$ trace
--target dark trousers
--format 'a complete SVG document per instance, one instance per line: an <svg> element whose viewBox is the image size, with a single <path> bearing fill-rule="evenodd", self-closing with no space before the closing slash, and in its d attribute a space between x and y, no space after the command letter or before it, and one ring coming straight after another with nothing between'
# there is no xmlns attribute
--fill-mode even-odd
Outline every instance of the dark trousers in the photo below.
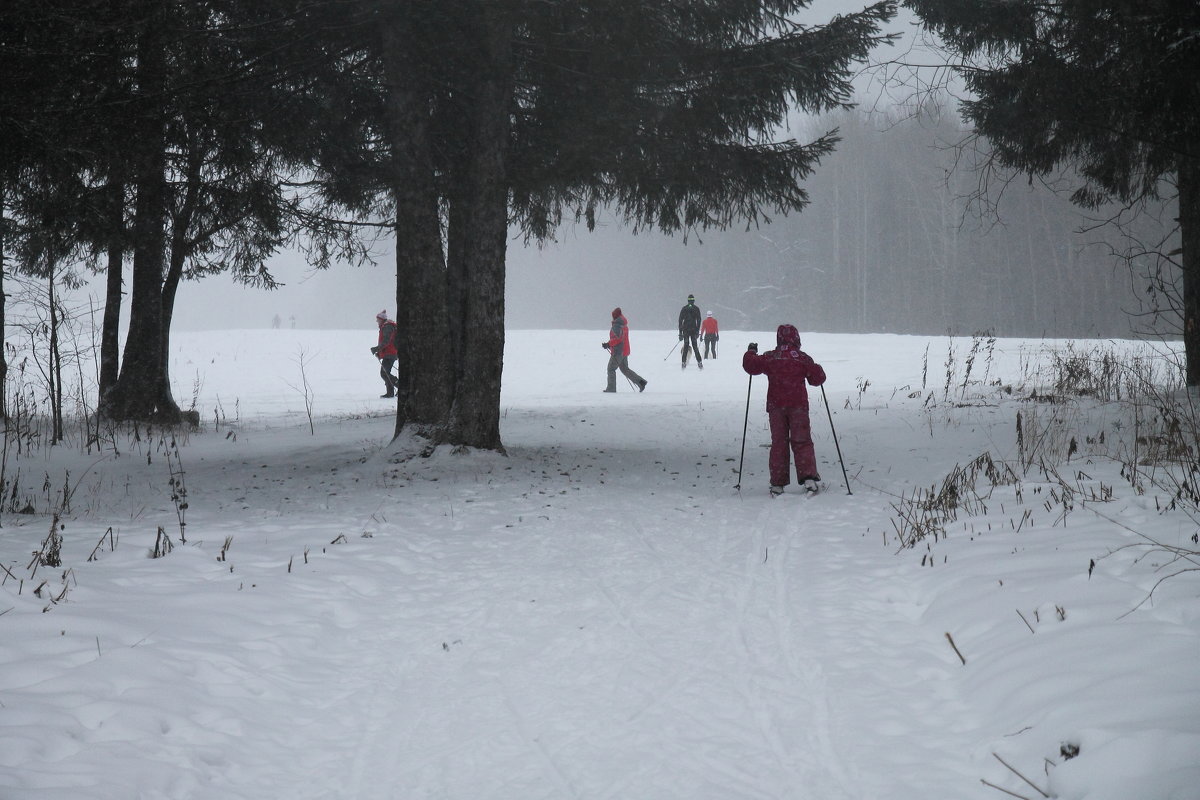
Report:
<svg viewBox="0 0 1200 800"><path fill-rule="evenodd" d="M380 359L381 364L380 375L384 381L386 389L386 393L389 397L394 395L397 382L397 378L392 373L392 368L395 364L397 360L397 356L385 356Z"/></svg>
<svg viewBox="0 0 1200 800"><path fill-rule="evenodd" d="M641 377L628 366L628 357L624 355L619 355L616 351L611 351L607 369L607 386L605 391L610 392L616 392L616 373L618 369L627 379L640 386L646 382Z"/></svg>
<svg viewBox="0 0 1200 800"><path fill-rule="evenodd" d="M717 355L717 338L716 334L705 334L704 339L704 357L716 359Z"/></svg>
<svg viewBox="0 0 1200 800"><path fill-rule="evenodd" d="M686 366L689 355L689 349L695 353L697 363L702 364L701 352L698 341L698 333L685 333L683 338L682 359L682 364Z"/></svg>

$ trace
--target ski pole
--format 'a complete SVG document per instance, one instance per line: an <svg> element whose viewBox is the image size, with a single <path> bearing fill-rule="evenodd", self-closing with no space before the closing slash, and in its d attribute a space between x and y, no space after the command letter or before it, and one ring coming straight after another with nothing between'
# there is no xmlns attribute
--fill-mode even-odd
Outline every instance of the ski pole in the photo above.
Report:
<svg viewBox="0 0 1200 800"><path fill-rule="evenodd" d="M837 436L834 426L831 413L823 383L821 386L822 395L829 419L834 440L846 486L848 495L852 495L845 466Z"/></svg>
<svg viewBox="0 0 1200 800"><path fill-rule="evenodd" d="M677 342L671 349L667 355L663 360L666 361L671 355L679 345L680 342Z"/></svg>
<svg viewBox="0 0 1200 800"><path fill-rule="evenodd" d="M748 415L753 375L749 375L746 406L741 451L741 457L739 461L738 476L738 481L734 489L740 491L740 484L744 462L744 453L748 423Z"/></svg>

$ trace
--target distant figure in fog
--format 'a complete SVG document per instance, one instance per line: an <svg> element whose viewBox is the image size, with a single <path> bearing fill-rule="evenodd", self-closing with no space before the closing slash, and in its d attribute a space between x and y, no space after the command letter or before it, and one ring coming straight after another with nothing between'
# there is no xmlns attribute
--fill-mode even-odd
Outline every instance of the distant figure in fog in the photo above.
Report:
<svg viewBox="0 0 1200 800"><path fill-rule="evenodd" d="M622 374L636 386L640 392L644 391L648 382L628 367L628 356L630 352L628 323L622 312L621 307L612 310L612 322L608 341L602 343L602 347L610 352L610 356L607 369L607 386L604 392L609 393L616 393L616 370L620 370Z"/></svg>
<svg viewBox="0 0 1200 800"><path fill-rule="evenodd" d="M686 370L690 350L694 352L698 368L703 369L703 362L698 341L701 325L701 316L699 308L695 304L694 295L689 294L685 305L680 311L678 325L680 342L683 342L681 368Z"/></svg>
<svg viewBox="0 0 1200 800"><path fill-rule="evenodd" d="M378 358L381 364L380 375L384 381L386 389L385 393L380 397L387 398L395 397L395 391L397 379L391 371L398 358L398 353L396 339L397 331L396 322L389 320L386 309L379 312L376 317L379 332L377 345L370 348L372 354Z"/></svg>
<svg viewBox="0 0 1200 800"><path fill-rule="evenodd" d="M716 344L719 340L718 322L713 316L712 311L707 311L705 319L701 325L701 332L704 342L704 357L709 358L716 359L717 355L717 349Z"/></svg>
<svg viewBox="0 0 1200 800"><path fill-rule="evenodd" d="M798 482L812 495L818 491L820 481L811 434L807 385L820 386L826 381L826 375L822 367L800 349L801 343L799 333L793 325L783 324L777 328L777 348L759 355L757 343L750 343L743 357L743 369L751 375L766 374L769 380L766 401L771 433L771 445L769 458L770 492L773 496L781 494L790 482L789 448L794 459Z"/></svg>
<svg viewBox="0 0 1200 800"><path fill-rule="evenodd" d="M282 320L278 314L273 316L272 325L272 329L280 329Z"/></svg>

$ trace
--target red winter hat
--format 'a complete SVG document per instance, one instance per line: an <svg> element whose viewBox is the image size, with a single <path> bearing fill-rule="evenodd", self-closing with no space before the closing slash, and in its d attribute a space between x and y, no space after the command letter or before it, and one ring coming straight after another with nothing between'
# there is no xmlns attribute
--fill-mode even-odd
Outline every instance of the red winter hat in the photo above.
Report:
<svg viewBox="0 0 1200 800"><path fill-rule="evenodd" d="M787 324L781 324L777 330L777 345L782 346L792 345L798 348L801 344L800 337L798 331L793 325Z"/></svg>
<svg viewBox="0 0 1200 800"><path fill-rule="evenodd" d="M612 318L614 319L622 315L622 311L620 307L615 307L612 312Z"/></svg>

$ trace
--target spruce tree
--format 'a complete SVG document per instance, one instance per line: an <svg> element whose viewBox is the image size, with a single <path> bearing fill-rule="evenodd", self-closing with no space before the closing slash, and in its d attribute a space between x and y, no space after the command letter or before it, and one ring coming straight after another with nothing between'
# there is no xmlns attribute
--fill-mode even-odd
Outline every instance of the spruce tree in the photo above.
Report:
<svg viewBox="0 0 1200 800"><path fill-rule="evenodd" d="M95 110L113 101L114 63L103 55L113 28L105 19L105 4L86 0L48 0L40 3L11 3L0 6L0 75L4 75L0 101L0 245L0 272L20 272L49 277L64 260L88 256L88 239L101 228L102 203L95 190L105 171L96 167L104 152L112 153L112 142L126 137L97 130ZM4 395L5 359L0 347L0 395ZM0 332L4 326L4 293L0 290Z"/></svg>
<svg viewBox="0 0 1200 800"><path fill-rule="evenodd" d="M837 142L835 130L804 144L780 136L792 113L822 111L851 104L850 72L874 45L890 38L879 31L895 10L890 0L813 28L789 21L807 2L678 3L673 0L580 0L564 4L522 0L441 0L402 4L367 0L337 7L348 17L341 25L320 24L345 41L336 52L330 87L366 97L377 86L379 102L360 104L349 113L376 136L362 136L358 153L327 149L314 164L333 198L382 198L397 236L397 303L400 338L406 344L396 433L411 429L438 443L500 450L499 404L504 336L504 273L509 219L515 219L534 240L549 237L562 218L612 207L635 227L651 226L672 233L748 224L802 209L808 199L801 182ZM344 111L326 123L338 128ZM372 177L365 164L382 166Z"/></svg>
<svg viewBox="0 0 1200 800"><path fill-rule="evenodd" d="M805 143L781 136L792 114L817 113L851 106L850 72L875 45L891 40L878 29L894 14L894 4L885 1L819 26L804 26L788 21L806 2L679 4L665 0L633 3L613 1L562 5L531 19L519 81L513 176L515 210L527 231L538 239L549 235L566 210L592 220L600 206L612 207L634 226L674 233L744 224L802 209L809 201L802 182L837 143L836 130Z"/></svg>
<svg viewBox="0 0 1200 800"><path fill-rule="evenodd" d="M1012 0L1002 3L965 3L960 0L905 0L953 54L956 67L972 97L961 104L965 116L991 143L998 162L1010 168L1042 177L1061 167L1072 167L1085 181L1072 197L1081 206L1095 207L1113 199L1128 203L1157 198L1165 185L1177 193L1181 239L1182 309L1187 386L1200 387L1200 112L1200 4L1189 0Z"/></svg>
<svg viewBox="0 0 1200 800"><path fill-rule="evenodd" d="M167 367L171 319L179 282L223 271L246 283L272 285L263 261L290 236L292 203L282 188L288 168L279 158L291 133L280 124L278 106L285 101L284 65L263 55L279 50L291 22L274 3L231 4L218 0L181 4L144 0L50 0L34 4L6 4L0 14L0 59L7 83L0 97L0 139L6 158L2 168L6 250L15 269L45 275L61 262L81 262L108 272L101 344L100 409L113 420L179 421ZM124 256L134 254L124 358L118 359Z"/></svg>
<svg viewBox="0 0 1200 800"><path fill-rule="evenodd" d="M257 4L251 12L209 0L180 5L150 2L132 30L137 45L136 88L131 103L140 132L131 170L136 189L132 238L134 257L129 329L118 379L102 399L101 412L114 420L180 421L180 410L172 395L168 366L171 323L180 282L223 271L242 283L273 286L263 262L289 237L289 201L279 185L286 175L276 138L284 135L273 118L280 89L276 66L256 56L285 23L267 24L253 14L271 6Z"/></svg>

